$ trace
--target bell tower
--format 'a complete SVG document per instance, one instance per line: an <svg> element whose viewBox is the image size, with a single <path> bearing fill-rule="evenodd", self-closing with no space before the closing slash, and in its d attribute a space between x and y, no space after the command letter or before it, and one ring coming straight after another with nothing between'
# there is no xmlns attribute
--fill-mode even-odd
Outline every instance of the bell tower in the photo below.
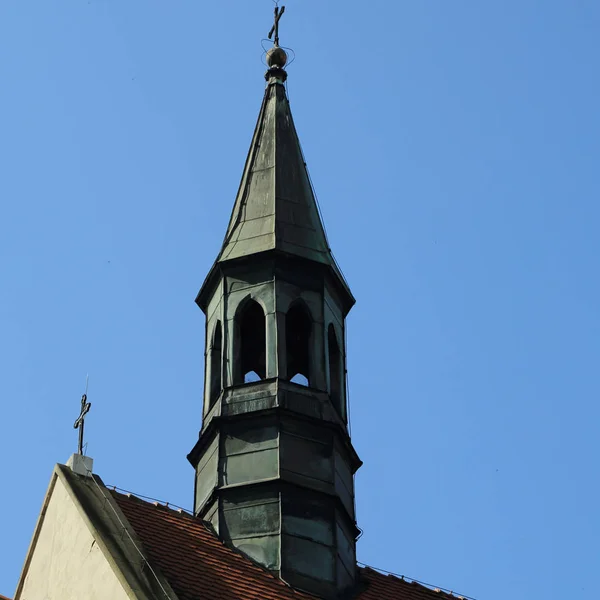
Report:
<svg viewBox="0 0 600 600"><path fill-rule="evenodd" d="M351 443L347 425L345 318L355 301L330 251L285 92L287 53L278 45L278 24L283 10L276 9L275 44L267 54L266 90L223 245L195 301L206 315L206 338L203 422L198 441L187 457L196 471L194 514L210 522L223 541L234 546L294 586L327 598L336 598L355 583L357 531L354 496L354 474L362 464Z"/></svg>

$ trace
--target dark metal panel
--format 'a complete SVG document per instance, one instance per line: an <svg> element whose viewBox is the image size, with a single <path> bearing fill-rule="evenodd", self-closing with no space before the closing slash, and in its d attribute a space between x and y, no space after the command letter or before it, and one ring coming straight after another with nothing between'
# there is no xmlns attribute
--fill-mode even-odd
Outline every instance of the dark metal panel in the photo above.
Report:
<svg viewBox="0 0 600 600"><path fill-rule="evenodd" d="M282 399L281 404L290 410L302 414L315 418L322 418L323 412L323 402L318 397L307 395L290 390L281 392Z"/></svg>
<svg viewBox="0 0 600 600"><path fill-rule="evenodd" d="M290 223L282 223L278 221L278 226L277 233L283 237L282 243L304 248L308 251L314 252L315 260L323 261L323 255L326 254L326 248L319 249L315 249L311 239L310 238L314 231L310 228Z"/></svg>
<svg viewBox="0 0 600 600"><path fill-rule="evenodd" d="M205 510L202 518L204 521L208 521L213 527L215 531L219 535L219 505L218 500L215 500Z"/></svg>
<svg viewBox="0 0 600 600"><path fill-rule="evenodd" d="M230 539L238 539L251 537L262 536L269 534L278 534L280 529L280 514L278 501L260 505L248 505L226 510L223 511L223 534Z"/></svg>
<svg viewBox="0 0 600 600"><path fill-rule="evenodd" d="M268 235L272 235L274 231L274 215L272 214L246 220L240 227L237 241L244 240L251 240L260 236Z"/></svg>
<svg viewBox="0 0 600 600"><path fill-rule="evenodd" d="M312 477L289 471L281 467L280 470L280 475L281 479L294 485L310 489L311 490L328 494L334 494L334 488L332 482L326 482Z"/></svg>
<svg viewBox="0 0 600 600"><path fill-rule="evenodd" d="M232 544L252 559L261 564L266 568L270 570L278 570L280 567L279 557L280 553L279 536L278 535L232 540Z"/></svg>
<svg viewBox="0 0 600 600"><path fill-rule="evenodd" d="M202 457L198 465L196 486L195 511L198 512L217 485L218 446L218 436L211 444Z"/></svg>
<svg viewBox="0 0 600 600"><path fill-rule="evenodd" d="M338 556L349 573L352 573L356 565L356 547L355 543L348 534L340 519L338 519L336 523L336 541L338 552Z"/></svg>
<svg viewBox="0 0 600 600"><path fill-rule="evenodd" d="M305 387L296 385L282 380L279 385L279 389L280 405L292 411L318 419L338 424L344 431L347 427L341 418L330 402L328 394L312 387ZM315 427L308 429L314 433L309 434L317 439L322 439L325 434L323 432L314 434ZM294 432L307 436L307 433L302 433L300 428L295 428Z"/></svg>
<svg viewBox="0 0 600 600"><path fill-rule="evenodd" d="M223 416L228 416L269 409L277 406L276 388L276 384L275 380L271 380L241 385L235 388L226 390L222 410Z"/></svg>
<svg viewBox="0 0 600 600"><path fill-rule="evenodd" d="M334 546L334 530L335 512L332 502L307 491L297 490L286 490L282 495L282 530L286 533L310 539L330 546Z"/></svg>
<svg viewBox="0 0 600 600"><path fill-rule="evenodd" d="M240 239L239 241L233 242L228 246L227 254L223 254L225 259L232 259L247 255L249 254L262 252L273 249L275 245L275 239L274 234L266 234L249 239Z"/></svg>
<svg viewBox="0 0 600 600"><path fill-rule="evenodd" d="M227 273L227 292L230 293L246 289L250 290L258 286L272 284L273 279L274 265L270 260L259 261L251 259L247 259L236 266L232 265L227 267L223 264L223 268Z"/></svg>
<svg viewBox="0 0 600 600"><path fill-rule="evenodd" d="M297 202L292 202L280 197L277 200L277 216L280 221L298 226L313 229L312 222L310 217Z"/></svg>
<svg viewBox="0 0 600 600"><path fill-rule="evenodd" d="M307 538L329 546L333 546L333 530L331 521L321 518L309 518L295 515L283 514L283 531L289 534Z"/></svg>
<svg viewBox="0 0 600 600"><path fill-rule="evenodd" d="M335 475L335 490L351 518L354 518L354 504L353 495L347 490L346 486L341 483L341 479L339 473L336 468Z"/></svg>
<svg viewBox="0 0 600 600"><path fill-rule="evenodd" d="M338 594L335 583L316 579L299 573L292 570L282 569L282 579L296 589L310 592L318 598L325 600L340 600L340 598L345 598L345 600L350 600L351 597L347 598L346 596Z"/></svg>
<svg viewBox="0 0 600 600"><path fill-rule="evenodd" d="M335 459L335 489L349 514L354 518L354 509L353 476L349 466L336 449L334 453Z"/></svg>
<svg viewBox="0 0 600 600"><path fill-rule="evenodd" d="M268 487L237 488L227 490L222 497L222 502L223 510L231 510L240 507L266 504L267 503L278 503L280 498L280 493L278 487L273 484Z"/></svg>
<svg viewBox="0 0 600 600"><path fill-rule="evenodd" d="M225 401L228 403L232 403L238 401L245 401L249 399L257 398L277 393L275 383L272 379L267 381L254 382L252 383L239 385L234 388L226 390Z"/></svg>
<svg viewBox="0 0 600 600"><path fill-rule="evenodd" d="M231 403L233 404L227 404L222 407L222 414L225 416L230 416L247 413L261 411L273 408L277 406L277 396L264 396L254 399L250 399L246 401Z"/></svg>
<svg viewBox="0 0 600 600"><path fill-rule="evenodd" d="M211 440L209 445L206 448L199 460L197 466L197 471L198 473L204 470L207 464L218 451L219 443L219 436L215 434L215 437Z"/></svg>
<svg viewBox="0 0 600 600"><path fill-rule="evenodd" d="M222 485L230 485L272 478L277 477L279 470L279 454L277 448L262 451L222 458L221 468L222 472Z"/></svg>
<svg viewBox="0 0 600 600"><path fill-rule="evenodd" d="M258 428L236 427L227 429L227 433L224 436L224 451L226 455L231 456L237 454L244 454L278 447L278 427L274 425Z"/></svg>
<svg viewBox="0 0 600 600"><path fill-rule="evenodd" d="M333 482L333 464L330 445L299 437L286 433L281 433L281 465L284 469L316 479L326 482Z"/></svg>
<svg viewBox="0 0 600 600"><path fill-rule="evenodd" d="M333 440L333 435L330 429L322 426L321 424L313 424L304 420L290 419L282 420L282 431L292 434L296 436L317 441L321 443L330 445Z"/></svg>
<svg viewBox="0 0 600 600"><path fill-rule="evenodd" d="M282 559L284 564L284 568L289 569L312 578L328 582L335 582L335 563L334 550L330 547L309 540L286 534L282 535Z"/></svg>
<svg viewBox="0 0 600 600"><path fill-rule="evenodd" d="M342 590L348 588L354 584L355 576L355 571L356 567L355 564L350 571L338 556L337 563L336 573L337 583L337 589Z"/></svg>
<svg viewBox="0 0 600 600"><path fill-rule="evenodd" d="M275 174L274 169L270 168L253 172L248 192L249 201L245 203L242 224L245 220L249 220L274 214L275 210L274 180ZM233 239L236 239L234 234Z"/></svg>

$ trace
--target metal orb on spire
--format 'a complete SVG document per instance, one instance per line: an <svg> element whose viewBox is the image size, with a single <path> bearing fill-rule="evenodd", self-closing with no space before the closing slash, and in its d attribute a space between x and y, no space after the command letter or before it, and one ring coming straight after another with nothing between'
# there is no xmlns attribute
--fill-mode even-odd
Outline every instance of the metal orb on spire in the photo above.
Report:
<svg viewBox="0 0 600 600"><path fill-rule="evenodd" d="M274 46L266 52L266 61L269 68L284 68L287 62L287 54L282 48L277 46Z"/></svg>

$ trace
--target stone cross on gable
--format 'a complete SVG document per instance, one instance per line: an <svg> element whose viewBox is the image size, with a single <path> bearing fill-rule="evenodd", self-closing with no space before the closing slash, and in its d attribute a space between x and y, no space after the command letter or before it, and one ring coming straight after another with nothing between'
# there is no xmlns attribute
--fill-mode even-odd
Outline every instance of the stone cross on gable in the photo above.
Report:
<svg viewBox="0 0 600 600"><path fill-rule="evenodd" d="M89 411L91 407L91 403L87 401L87 394L83 394L81 400L81 408L79 417L76 420L74 424L74 429L79 429L78 452L79 455L83 455L84 426L85 422L85 416Z"/></svg>

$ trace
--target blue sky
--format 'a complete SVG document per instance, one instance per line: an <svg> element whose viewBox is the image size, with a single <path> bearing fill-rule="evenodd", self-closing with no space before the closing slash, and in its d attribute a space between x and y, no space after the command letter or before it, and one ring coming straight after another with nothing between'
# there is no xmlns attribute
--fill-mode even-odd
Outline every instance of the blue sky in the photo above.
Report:
<svg viewBox="0 0 600 600"><path fill-rule="evenodd" d="M598 260L600 117L600 4L591 0L360 2L289 0L281 29L282 44L293 47L298 58L289 69L290 100L333 249L358 300L348 320L352 436L364 464L357 476L358 520L364 534L357 547L360 561L482 599L581 598L594 595L600 518L598 510L600 303ZM0 593L12 595L54 463L64 462L77 446L73 425L88 372L92 407L87 426L88 452L104 482L191 508L194 475L185 457L197 439L201 415L203 317L193 301L222 241L264 89L261 42L271 25L271 1L198 2L194 0L4 0L0 5L0 280L0 481Z"/></svg>

